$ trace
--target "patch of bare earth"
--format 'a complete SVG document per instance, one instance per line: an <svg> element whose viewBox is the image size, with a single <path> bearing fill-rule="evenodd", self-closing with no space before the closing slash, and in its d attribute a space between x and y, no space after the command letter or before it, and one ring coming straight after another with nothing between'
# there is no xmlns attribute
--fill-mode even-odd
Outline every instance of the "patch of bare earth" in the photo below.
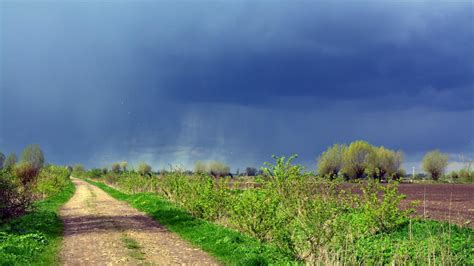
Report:
<svg viewBox="0 0 474 266"><path fill-rule="evenodd" d="M185 264L190 265L215 265L220 264L207 254L184 241L144 214L124 203L113 198L98 188L74 177L73 181L76 186L76 193L71 199L61 210L60 215L65 225L64 237L60 254L61 262L66 265L179 265Z"/></svg>

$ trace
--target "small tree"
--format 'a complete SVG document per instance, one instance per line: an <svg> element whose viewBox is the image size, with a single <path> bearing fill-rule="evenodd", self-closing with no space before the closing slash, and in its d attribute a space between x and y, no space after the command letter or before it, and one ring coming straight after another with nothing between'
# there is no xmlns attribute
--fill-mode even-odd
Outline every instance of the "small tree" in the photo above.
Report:
<svg viewBox="0 0 474 266"><path fill-rule="evenodd" d="M38 169L40 169L43 167L45 160L43 152L40 147L39 145L35 144L31 145L30 145L25 148L22 154L22 161L23 163L27 163L32 166Z"/></svg>
<svg viewBox="0 0 474 266"><path fill-rule="evenodd" d="M230 171L230 167L221 162L217 161L210 161L208 165L208 170L210 174L216 178L229 175Z"/></svg>
<svg viewBox="0 0 474 266"><path fill-rule="evenodd" d="M245 172L246 176L255 176L257 173L257 169L254 167L246 167Z"/></svg>
<svg viewBox="0 0 474 266"><path fill-rule="evenodd" d="M83 165L81 164L75 164L73 167L73 172L77 173L81 173L85 172L85 169Z"/></svg>
<svg viewBox="0 0 474 266"><path fill-rule="evenodd" d="M138 173L142 175L149 175L152 169L151 166L144 162L141 162L138 166Z"/></svg>
<svg viewBox="0 0 474 266"><path fill-rule="evenodd" d="M403 153L400 151L395 151L382 147L374 147L374 151L371 155L369 169L370 174L375 178L379 179L392 177L393 178L397 178L399 171L400 173L400 168L403 162Z"/></svg>
<svg viewBox="0 0 474 266"><path fill-rule="evenodd" d="M202 161L196 161L194 167L194 172L197 174L202 174L208 172L206 163Z"/></svg>
<svg viewBox="0 0 474 266"><path fill-rule="evenodd" d="M4 154L0 152L0 168L1 170L4 166L4 163L6 158Z"/></svg>
<svg viewBox="0 0 474 266"><path fill-rule="evenodd" d="M344 165L344 154L347 149L346 145L336 144L330 147L324 152L321 155L318 159L318 163L317 167L319 175L323 176L327 176L331 178L331 179L335 178L342 169Z"/></svg>
<svg viewBox="0 0 474 266"><path fill-rule="evenodd" d="M124 172L125 172L127 171L128 163L129 162L123 161L119 163L120 165L121 170Z"/></svg>
<svg viewBox="0 0 474 266"><path fill-rule="evenodd" d="M351 178L362 178L370 165L370 159L373 158L374 149L372 145L365 141L356 141L352 142L344 153L343 159L344 163L343 171Z"/></svg>
<svg viewBox="0 0 474 266"><path fill-rule="evenodd" d="M424 157L422 161L422 166L425 172L429 173L433 180L437 180L443 175L446 168L448 164L449 156L446 154L442 153L438 150L428 152Z"/></svg>
<svg viewBox="0 0 474 266"><path fill-rule="evenodd" d="M117 173L118 173L122 170L121 169L120 163L113 163L111 166L111 168L112 172Z"/></svg>
<svg viewBox="0 0 474 266"><path fill-rule="evenodd" d="M13 168L17 162L17 157L15 153L10 153L6 158L4 162L4 168L9 169Z"/></svg>

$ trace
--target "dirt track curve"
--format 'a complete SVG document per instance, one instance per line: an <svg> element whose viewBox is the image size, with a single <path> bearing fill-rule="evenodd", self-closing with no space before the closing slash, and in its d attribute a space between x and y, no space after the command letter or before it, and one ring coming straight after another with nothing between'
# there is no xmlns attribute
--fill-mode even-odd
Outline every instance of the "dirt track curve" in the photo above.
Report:
<svg viewBox="0 0 474 266"><path fill-rule="evenodd" d="M73 178L73 182L76 186L76 192L70 200L61 210L60 215L65 225L64 237L60 254L61 263L65 265L185 265L218 265L217 261L202 251L192 246L164 228L153 220L130 206L113 198L98 188L84 181Z"/></svg>

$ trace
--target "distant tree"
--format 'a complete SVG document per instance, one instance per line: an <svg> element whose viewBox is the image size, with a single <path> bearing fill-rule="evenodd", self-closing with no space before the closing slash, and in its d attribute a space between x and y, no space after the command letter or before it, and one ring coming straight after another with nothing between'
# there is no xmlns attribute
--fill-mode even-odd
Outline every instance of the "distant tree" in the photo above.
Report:
<svg viewBox="0 0 474 266"><path fill-rule="evenodd" d="M27 146L23 151L22 154L22 163L27 163L34 167L38 169L40 169L43 167L45 160L43 152L40 147L39 145L35 144Z"/></svg>
<svg viewBox="0 0 474 266"><path fill-rule="evenodd" d="M254 167L246 167L245 172L246 176L256 176L258 170Z"/></svg>
<svg viewBox="0 0 474 266"><path fill-rule="evenodd" d="M111 166L111 168L112 172L117 173L118 173L122 170L121 169L120 163L113 163Z"/></svg>
<svg viewBox="0 0 474 266"><path fill-rule="evenodd" d="M6 158L4 154L1 152L0 153L0 168L1 170L4 166L4 163Z"/></svg>
<svg viewBox="0 0 474 266"><path fill-rule="evenodd" d="M75 164L73 167L73 172L77 173L81 173L85 172L85 169L83 165L81 164Z"/></svg>
<svg viewBox="0 0 474 266"><path fill-rule="evenodd" d="M123 161L119 163L121 164L120 165L121 171L125 172L127 171L128 163L129 162Z"/></svg>
<svg viewBox="0 0 474 266"><path fill-rule="evenodd" d="M356 141L352 142L344 153L344 165L343 170L346 175L350 178L362 178L370 165L370 159L373 157L374 149L372 145L365 141Z"/></svg>
<svg viewBox="0 0 474 266"><path fill-rule="evenodd" d="M138 166L138 173L142 175L148 175L150 174L152 169L151 166L144 162L141 162Z"/></svg>
<svg viewBox="0 0 474 266"><path fill-rule="evenodd" d="M446 168L448 164L449 156L446 154L442 153L438 150L428 152L424 157L422 161L422 166L425 172L429 173L433 180L437 180L443 175Z"/></svg>
<svg viewBox="0 0 474 266"><path fill-rule="evenodd" d="M210 161L208 165L208 170L210 174L216 178L217 178L229 175L230 171L230 167L221 162L217 161Z"/></svg>
<svg viewBox="0 0 474 266"><path fill-rule="evenodd" d="M17 157L15 153L10 153L6 158L3 165L4 168L9 169L13 168L16 165L17 161Z"/></svg>
<svg viewBox="0 0 474 266"><path fill-rule="evenodd" d="M321 155L318 159L317 170L318 168L318 174L322 176L327 176L332 179L335 178L342 169L344 165L344 154L347 149L346 145L336 144L330 147L324 152Z"/></svg>
<svg viewBox="0 0 474 266"><path fill-rule="evenodd" d="M194 167L194 172L197 174L202 174L208 172L207 165L205 162L201 161L196 161Z"/></svg>
<svg viewBox="0 0 474 266"><path fill-rule="evenodd" d="M107 167L103 167L101 170L103 175L107 174L108 172L108 168Z"/></svg>
<svg viewBox="0 0 474 266"><path fill-rule="evenodd" d="M397 179L397 173L400 173L400 168L403 162L403 153L400 151L393 151L382 146L380 147L373 147L374 152L371 155L370 159L369 171L372 176L380 180L383 178L387 179L391 177Z"/></svg>

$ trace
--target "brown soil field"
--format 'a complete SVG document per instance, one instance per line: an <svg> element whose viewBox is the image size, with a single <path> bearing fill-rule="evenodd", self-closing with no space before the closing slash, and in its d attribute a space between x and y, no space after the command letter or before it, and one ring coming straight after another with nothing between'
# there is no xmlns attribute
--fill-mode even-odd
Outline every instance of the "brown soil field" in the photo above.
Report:
<svg viewBox="0 0 474 266"><path fill-rule="evenodd" d="M402 201L402 206L409 206L409 203L416 200L420 202L416 210L418 216L436 220L446 221L457 224L472 227L474 227L474 185L462 184L400 184L399 189L400 193L405 194L407 198Z"/></svg>

